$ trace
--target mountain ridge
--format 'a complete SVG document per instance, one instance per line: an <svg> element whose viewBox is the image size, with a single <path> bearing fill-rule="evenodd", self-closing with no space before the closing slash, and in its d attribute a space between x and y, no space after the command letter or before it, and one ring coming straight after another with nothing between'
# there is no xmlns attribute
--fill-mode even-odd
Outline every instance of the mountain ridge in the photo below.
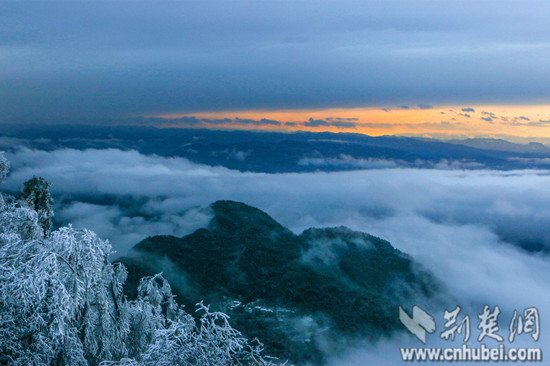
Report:
<svg viewBox="0 0 550 366"><path fill-rule="evenodd" d="M444 142L485 150L509 152L532 154L550 154L550 146L536 142L530 142L525 144L515 143L503 139L483 138L472 138L470 139L459 139L445 140Z"/></svg>
<svg viewBox="0 0 550 366"><path fill-rule="evenodd" d="M467 140L447 141L415 137L393 136L372 136L356 133L307 132L303 131L290 133L230 130L221 130L141 127L135 126L114 126L106 128L95 126L68 126L5 129L0 135L5 137L6 149L12 149L14 142L31 148L49 150L68 148L80 150L113 148L125 150L135 150L143 154L185 158L195 163L213 166L220 166L241 171L272 173L327 171L339 171L388 167L429 168L489 169L506 170L532 168L547 169L550 156L550 147L536 143L525 145L507 142L505 147L495 149L492 142L472 146Z"/></svg>
<svg viewBox="0 0 550 366"><path fill-rule="evenodd" d="M258 337L264 343L269 354L290 358L293 362L323 361L322 345L336 334L352 337L363 337L373 340L401 329L397 314L398 305L408 306L418 302L429 303L441 290L437 280L408 256L396 249L387 241L343 227L318 229L311 228L297 235L278 223L263 211L235 201L218 201L209 206L214 215L209 225L181 238L166 236L152 236L138 243L129 255L120 259L129 269L128 296L133 297L131 288L136 286L135 278L163 271L179 300L187 306L202 300L229 314L234 326L250 338Z"/></svg>

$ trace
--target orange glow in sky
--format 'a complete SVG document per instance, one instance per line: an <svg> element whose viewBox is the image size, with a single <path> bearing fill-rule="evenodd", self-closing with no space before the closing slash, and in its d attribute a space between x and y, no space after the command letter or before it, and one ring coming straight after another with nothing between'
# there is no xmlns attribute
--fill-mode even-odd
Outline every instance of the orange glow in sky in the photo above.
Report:
<svg viewBox="0 0 550 366"><path fill-rule="evenodd" d="M167 119L167 127L179 127L177 119L186 116L193 116L198 119L217 120L229 118L232 122L213 125L206 123L201 123L195 127L269 130L282 131L310 131L351 132L362 133L373 136L386 135L401 135L443 138L465 138L480 137L503 138L510 140L526 140L548 142L550 138L550 105L513 106L487 105L485 106L441 106L425 109L419 107L399 108L352 108L313 110L235 111L204 113L177 114L154 116ZM237 117L241 119L257 120L266 119L280 122L280 125L272 124L255 125L234 121ZM314 127L311 119L324 121ZM181 127L189 127L182 124Z"/></svg>

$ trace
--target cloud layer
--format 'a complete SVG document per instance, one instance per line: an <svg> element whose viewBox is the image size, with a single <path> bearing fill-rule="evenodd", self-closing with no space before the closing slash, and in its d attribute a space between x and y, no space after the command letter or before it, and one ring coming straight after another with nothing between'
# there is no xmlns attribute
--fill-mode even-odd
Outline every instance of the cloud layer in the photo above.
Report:
<svg viewBox="0 0 550 366"><path fill-rule="evenodd" d="M550 29L546 17L550 5L542 1L495 0L481 2L472 0L458 2L391 0L365 2L356 0L306 2L242 1L229 3L217 0L198 2L91 2L87 1L7 2L0 3L0 52L0 108L5 119L17 121L92 121L144 114L225 110L347 107L373 105L417 105L428 108L430 104L540 102L545 100L550 74L546 66L550 51L547 40Z"/></svg>
<svg viewBox="0 0 550 366"><path fill-rule="evenodd" d="M312 226L322 227L343 225L387 239L396 247L412 255L443 281L458 303L470 312L474 325L477 314L485 303L502 307L503 333L514 310L537 305L541 314L542 337L538 344L529 343L530 337L522 336L518 343L541 347L550 352L544 330L550 328L550 312L545 308L550 301L550 262L546 256L527 253L501 239L536 241L548 246L550 211L550 176L547 171L516 171L512 172L400 169L381 169L333 173L274 174L242 173L223 168L195 165L184 159L144 156L134 151L106 150L59 150L48 152L22 148L7 156L12 161L12 171L3 187L15 190L31 175L40 175L53 182L53 191L58 200L57 219L63 222L87 227L110 239L121 253L147 235L160 234L182 235L206 224L209 217L204 207L217 199L238 200L260 208L296 232ZM382 364L383 359L398 361L399 355L398 346L417 346L414 339L382 341L377 349L367 345L334 360L336 365Z"/></svg>

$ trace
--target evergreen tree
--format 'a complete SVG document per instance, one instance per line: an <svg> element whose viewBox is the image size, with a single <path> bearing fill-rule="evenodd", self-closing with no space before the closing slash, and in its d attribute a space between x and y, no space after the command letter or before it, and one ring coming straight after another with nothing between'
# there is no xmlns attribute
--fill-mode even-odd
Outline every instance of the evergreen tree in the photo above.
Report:
<svg viewBox="0 0 550 366"><path fill-rule="evenodd" d="M51 230L53 213L52 202L53 202L50 191L51 183L40 177L34 177L24 182L24 186L20 196L19 200L26 203L30 208L38 213L39 217L39 222L45 236L48 236Z"/></svg>

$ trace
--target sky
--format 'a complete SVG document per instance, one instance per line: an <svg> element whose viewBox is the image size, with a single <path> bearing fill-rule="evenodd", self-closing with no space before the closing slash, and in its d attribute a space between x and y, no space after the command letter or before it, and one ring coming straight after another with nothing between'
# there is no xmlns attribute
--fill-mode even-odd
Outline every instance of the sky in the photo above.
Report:
<svg viewBox="0 0 550 366"><path fill-rule="evenodd" d="M8 1L0 2L0 123L101 124L133 123L193 127L362 132L373 135L398 134L440 137L496 137L541 138L550 136L550 67L550 23L546 20L550 10L548 1L474 0L450 1L429 0L339 1L100 1ZM227 120L223 123L206 123L204 119Z"/></svg>

